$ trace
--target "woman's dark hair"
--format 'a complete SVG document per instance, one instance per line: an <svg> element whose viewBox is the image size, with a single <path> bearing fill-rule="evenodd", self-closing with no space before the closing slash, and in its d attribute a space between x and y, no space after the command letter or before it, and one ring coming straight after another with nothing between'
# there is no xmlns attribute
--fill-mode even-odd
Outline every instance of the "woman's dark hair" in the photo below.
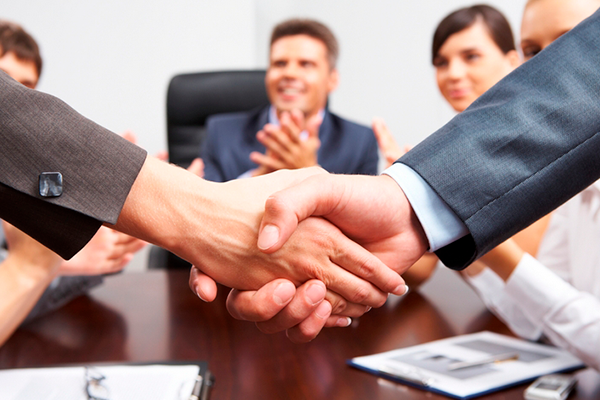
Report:
<svg viewBox="0 0 600 400"><path fill-rule="evenodd" d="M471 26L478 21L482 21L489 31L490 36L503 53L505 54L512 50L516 50L513 34L509 23L504 15L496 9L487 5L477 5L460 9L451 13L440 22L434 34L432 48L432 62L435 60L441 47L450 36Z"/></svg>

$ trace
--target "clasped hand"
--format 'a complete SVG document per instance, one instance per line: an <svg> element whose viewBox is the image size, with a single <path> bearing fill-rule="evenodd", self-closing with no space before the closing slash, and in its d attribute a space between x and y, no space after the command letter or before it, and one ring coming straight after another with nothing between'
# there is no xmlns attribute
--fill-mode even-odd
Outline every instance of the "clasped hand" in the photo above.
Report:
<svg viewBox="0 0 600 400"><path fill-rule="evenodd" d="M255 230L260 233L258 246L267 258L259 257L256 266L289 260L289 271L269 274L252 286L263 285L258 291L233 290L228 297L228 308L233 317L257 322L258 328L267 333L285 330L292 341L302 342L312 340L324 326L344 326L348 324L348 316L360 316L372 306L381 306L390 291L402 295L406 290L398 274L403 272L425 252L427 244L422 228L400 187L387 175L377 177L330 175L321 170L315 175L306 178L306 170L284 171L263 177L263 184L274 182L274 175L289 182L284 189L266 198L264 216ZM199 270L213 276L209 270L193 268L189 285L203 300L211 301L216 295L215 283ZM256 179L231 182L238 187L244 182L255 187ZM365 284L367 279L374 284Z"/></svg>

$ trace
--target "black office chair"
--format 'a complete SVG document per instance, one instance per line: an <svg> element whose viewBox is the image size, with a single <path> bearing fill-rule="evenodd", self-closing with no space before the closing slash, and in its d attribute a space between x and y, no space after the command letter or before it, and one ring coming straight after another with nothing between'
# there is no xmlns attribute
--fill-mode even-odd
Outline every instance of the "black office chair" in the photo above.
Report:
<svg viewBox="0 0 600 400"><path fill-rule="evenodd" d="M199 156L201 145L206 133L206 121L209 116L222 113L246 111L259 107L263 107L269 104L265 88L265 70L249 70L247 71L226 71L183 74L173 77L169 85L167 95L167 133L169 161L185 168L189 166L193 159ZM190 264L169 252L158 247L151 247L148 262L148 269L155 269L166 268L170 269L189 268Z"/></svg>
<svg viewBox="0 0 600 400"><path fill-rule="evenodd" d="M183 74L173 77L169 85L167 96L167 133L169 157L171 163L187 168L193 159L199 156L201 145L206 133L206 121L209 116L222 113L246 111L269 104L264 82L265 76L265 70L250 70L246 71L226 71Z"/></svg>

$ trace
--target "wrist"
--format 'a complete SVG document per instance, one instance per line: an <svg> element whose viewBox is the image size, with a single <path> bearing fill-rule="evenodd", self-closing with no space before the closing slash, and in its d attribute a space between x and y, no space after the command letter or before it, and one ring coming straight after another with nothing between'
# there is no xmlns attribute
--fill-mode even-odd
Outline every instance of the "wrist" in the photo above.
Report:
<svg viewBox="0 0 600 400"><path fill-rule="evenodd" d="M56 256L46 257L35 257L29 254L22 254L13 250L2 264L3 268L12 269L21 284L25 287L33 287L43 283L50 283L58 274L60 266L63 261L60 257Z"/></svg>
<svg viewBox="0 0 600 400"><path fill-rule="evenodd" d="M203 203L205 199L204 195L211 192L208 188L212 183L204 180L182 168L162 162L152 157L147 157L146 161L133 185L117 222L115 229L167 249L176 253L186 244L184 238L191 235L201 224Z"/></svg>
<svg viewBox="0 0 600 400"><path fill-rule="evenodd" d="M481 261L483 262L499 276L503 281L507 282L518 265L525 253L514 241L509 239L499 245L488 253L481 257Z"/></svg>

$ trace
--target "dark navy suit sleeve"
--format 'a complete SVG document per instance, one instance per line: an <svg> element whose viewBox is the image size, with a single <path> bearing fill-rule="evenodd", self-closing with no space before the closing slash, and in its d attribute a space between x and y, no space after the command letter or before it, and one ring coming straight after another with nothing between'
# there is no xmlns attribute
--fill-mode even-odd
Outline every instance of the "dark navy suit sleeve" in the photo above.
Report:
<svg viewBox="0 0 600 400"><path fill-rule="evenodd" d="M566 34L497 84L482 96L466 110L399 160L414 169L435 191L467 226L470 235L440 250L437 254L447 266L461 268L557 207L595 181L600 175L600 11L594 15Z"/></svg>

